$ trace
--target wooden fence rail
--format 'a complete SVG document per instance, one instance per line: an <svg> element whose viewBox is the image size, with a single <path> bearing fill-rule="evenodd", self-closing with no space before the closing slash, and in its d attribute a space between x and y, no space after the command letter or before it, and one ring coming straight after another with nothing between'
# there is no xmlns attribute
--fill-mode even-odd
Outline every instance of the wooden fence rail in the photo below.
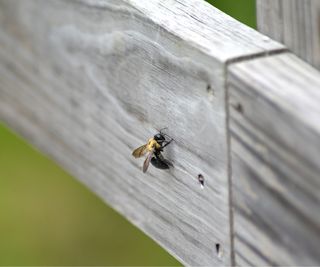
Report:
<svg viewBox="0 0 320 267"><path fill-rule="evenodd" d="M49 155L78 178L104 200L160 244L185 265L192 265L319 264L320 260L316 250L320 245L319 228L319 183L320 127L319 122L320 74L288 51L286 47L238 22L201 0L111 0L107 1L91 0L27 0L0 0L0 118L45 153ZM176 140L164 153L173 163L175 167L167 171L150 168L145 175L141 170L142 160L135 160L130 153L163 127L168 127L167 133ZM205 182L202 190L196 177L203 175Z"/></svg>
<svg viewBox="0 0 320 267"><path fill-rule="evenodd" d="M311 64L318 69L320 69L320 0L257 0L257 17L258 27L261 32L282 43L283 43L297 55Z"/></svg>

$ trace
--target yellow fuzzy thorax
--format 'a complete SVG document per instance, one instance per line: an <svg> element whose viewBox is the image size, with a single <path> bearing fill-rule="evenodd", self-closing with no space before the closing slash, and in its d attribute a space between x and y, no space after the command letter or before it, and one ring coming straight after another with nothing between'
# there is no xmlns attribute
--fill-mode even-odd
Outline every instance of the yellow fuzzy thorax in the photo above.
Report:
<svg viewBox="0 0 320 267"><path fill-rule="evenodd" d="M154 149L159 149L161 147L157 141L153 138L149 139L149 140L147 144L147 147L148 151L152 151Z"/></svg>

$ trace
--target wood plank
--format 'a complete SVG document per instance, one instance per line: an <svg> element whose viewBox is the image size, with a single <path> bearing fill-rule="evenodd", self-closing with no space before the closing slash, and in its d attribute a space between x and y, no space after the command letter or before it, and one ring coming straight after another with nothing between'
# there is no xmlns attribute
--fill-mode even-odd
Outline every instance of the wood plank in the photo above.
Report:
<svg viewBox="0 0 320 267"><path fill-rule="evenodd" d="M237 59L257 55L267 54L271 51L280 51L285 49L284 46L270 39L266 38L251 28L235 20L203 0L189 0L185 1L171 0L129 0L137 9L145 14L145 16L150 17L158 25L170 32L186 41L191 45L203 52L222 62L233 61Z"/></svg>
<svg viewBox="0 0 320 267"><path fill-rule="evenodd" d="M116 1L82 0L74 1L36 0L22 1L0 0L0 7L0 72L0 118L42 151L54 159L92 189L104 200L159 243L185 265L231 265L231 246L229 208L225 79L226 62L248 57L282 51L283 46L271 40L267 40L260 34L234 20L201 0L175 1ZM130 155L133 149L143 144L162 127L168 127L168 132L176 141L165 151L165 156L173 162L175 167L169 171L163 171L150 167L146 175L141 172L142 159L137 161ZM197 177L201 173L205 178L205 188L201 189ZM216 253L216 244L220 244L222 253Z"/></svg>
<svg viewBox="0 0 320 267"><path fill-rule="evenodd" d="M258 29L263 33L278 41L283 43L289 47L294 53L320 70L320 0L257 0L257 13Z"/></svg>
<svg viewBox="0 0 320 267"><path fill-rule="evenodd" d="M320 264L319 248L320 244L320 215L319 211L320 197L319 161L320 153L320 126L319 122L320 114L320 73L292 54L284 54L231 65L229 78L230 101L230 128L231 132L233 201L235 209L234 214L234 225L236 265L307 266Z"/></svg>

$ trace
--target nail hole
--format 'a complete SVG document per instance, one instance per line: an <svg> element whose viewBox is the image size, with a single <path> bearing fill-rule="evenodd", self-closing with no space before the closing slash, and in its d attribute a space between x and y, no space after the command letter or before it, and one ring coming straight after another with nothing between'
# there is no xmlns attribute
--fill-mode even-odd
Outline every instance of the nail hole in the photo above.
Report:
<svg viewBox="0 0 320 267"><path fill-rule="evenodd" d="M208 96L209 101L213 101L214 97L214 93L213 89L210 84L207 84L206 89Z"/></svg>
<svg viewBox="0 0 320 267"><path fill-rule="evenodd" d="M217 243L215 244L216 248L216 252L218 257L221 258L222 256L222 251L221 247L219 243Z"/></svg>
<svg viewBox="0 0 320 267"><path fill-rule="evenodd" d="M239 113L243 114L244 112L243 106L239 103L238 103L234 105L235 111L236 109Z"/></svg>
<svg viewBox="0 0 320 267"><path fill-rule="evenodd" d="M198 180L201 186L201 188L204 188L204 178L202 174L198 174Z"/></svg>

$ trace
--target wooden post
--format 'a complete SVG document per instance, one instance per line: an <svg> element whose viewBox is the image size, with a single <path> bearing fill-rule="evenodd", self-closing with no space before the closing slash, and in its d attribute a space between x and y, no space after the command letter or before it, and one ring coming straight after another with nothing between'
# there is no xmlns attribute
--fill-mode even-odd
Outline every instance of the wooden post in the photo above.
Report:
<svg viewBox="0 0 320 267"><path fill-rule="evenodd" d="M297 55L320 70L320 0L257 0L257 21L259 31L283 43L287 46Z"/></svg>
<svg viewBox="0 0 320 267"><path fill-rule="evenodd" d="M229 82L231 114L230 118L234 219L235 252L236 266L304 266L319 265L320 259L319 249L320 243L320 215L319 211L320 197L320 166L319 162L320 146L320 104L320 73L296 57L290 54L278 55L235 64L230 67Z"/></svg>

